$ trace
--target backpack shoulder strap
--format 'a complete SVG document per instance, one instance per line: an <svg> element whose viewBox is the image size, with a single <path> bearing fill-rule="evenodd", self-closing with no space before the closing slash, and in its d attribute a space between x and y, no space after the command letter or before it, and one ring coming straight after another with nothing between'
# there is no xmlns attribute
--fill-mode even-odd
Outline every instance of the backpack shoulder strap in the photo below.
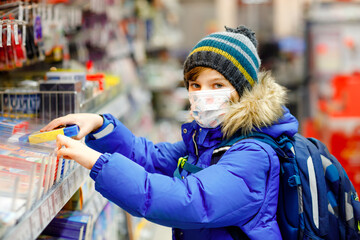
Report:
<svg viewBox="0 0 360 240"><path fill-rule="evenodd" d="M211 165L216 164L227 150L236 143L246 139L252 139L260 141L265 143L271 146L280 158L287 159L294 156L294 153L289 151L284 151L284 146L289 144L288 149L291 149L290 145L291 143L289 138L285 136L282 136L277 139L275 139L268 135L260 132L254 132L247 135L236 135L233 137L222 142L213 152L211 163Z"/></svg>
<svg viewBox="0 0 360 240"><path fill-rule="evenodd" d="M298 192L301 195L299 199L300 217L310 218L306 221L315 227L316 235L322 236L326 235L328 229L326 195L326 188L320 186L325 186L324 175L319 152L313 144L298 133L292 139L284 135L277 138L276 139L266 134L258 132L254 132L246 136L235 137L224 144L222 154L224 154L227 146L248 138L254 139L270 145L277 154L281 163L282 175L285 171L286 180L284 184L288 184L290 188L297 186ZM221 157L222 155L217 157L217 162ZM305 211L304 216L301 211ZM296 213L292 214L296 217ZM288 198L288 196L283 197Z"/></svg>
<svg viewBox="0 0 360 240"><path fill-rule="evenodd" d="M311 141L300 134L295 134L294 139L296 144L294 145L296 154L296 161L302 183L303 200L304 208L303 206L305 220L314 233L318 236L324 236L328 234L329 230L329 225L327 191L325 176L319 149Z"/></svg>

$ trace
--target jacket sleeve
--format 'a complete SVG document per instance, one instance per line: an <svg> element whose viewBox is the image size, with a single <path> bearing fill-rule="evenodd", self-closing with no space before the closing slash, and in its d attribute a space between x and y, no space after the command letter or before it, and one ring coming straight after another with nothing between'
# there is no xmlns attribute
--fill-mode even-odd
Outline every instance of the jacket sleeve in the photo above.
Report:
<svg viewBox="0 0 360 240"><path fill-rule="evenodd" d="M148 172L142 167L120 154L103 154L98 160L91 171L90 175L95 181L95 187L102 195L118 205L131 214L137 216L146 218L151 221L170 227L184 228L222 227L237 224L244 224L255 216L263 204L271 158L260 146L253 143L237 144L227 151L218 163L207 168L182 180L176 178Z"/></svg>
<svg viewBox="0 0 360 240"><path fill-rule="evenodd" d="M176 169L178 158L187 155L185 145L183 141L180 141L174 144L165 142L156 144L142 137L135 137L130 130L118 120L109 114L104 114L104 124L99 130L86 136L85 141L88 146L102 153L119 153L124 157L133 161L145 168L146 171L150 173L161 173L167 175L172 176L175 169Z"/></svg>

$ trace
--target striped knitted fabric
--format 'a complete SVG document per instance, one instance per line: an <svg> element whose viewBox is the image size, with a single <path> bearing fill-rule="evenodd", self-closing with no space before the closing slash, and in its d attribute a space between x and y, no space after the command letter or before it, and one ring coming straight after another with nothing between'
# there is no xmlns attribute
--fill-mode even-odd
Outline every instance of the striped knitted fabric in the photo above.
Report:
<svg viewBox="0 0 360 240"><path fill-rule="evenodd" d="M185 74L192 69L199 66L212 68L222 74L232 84L239 94L241 96L245 87L249 89L258 81L258 73L261 63L257 51L257 42L254 32L244 26L240 26L235 29L225 27L227 31L213 33L200 40L191 51L184 64L184 74ZM185 79L185 86L188 87L188 83Z"/></svg>

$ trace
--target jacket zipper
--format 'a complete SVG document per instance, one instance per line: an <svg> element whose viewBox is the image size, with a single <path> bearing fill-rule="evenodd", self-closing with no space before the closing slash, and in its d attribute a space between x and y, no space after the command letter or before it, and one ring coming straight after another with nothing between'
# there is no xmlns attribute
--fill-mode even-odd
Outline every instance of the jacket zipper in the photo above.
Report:
<svg viewBox="0 0 360 240"><path fill-rule="evenodd" d="M195 153L197 157L197 159L196 164L199 158L198 153L198 147L195 139L197 131L195 130L192 136L192 138L194 145L195 149Z"/></svg>

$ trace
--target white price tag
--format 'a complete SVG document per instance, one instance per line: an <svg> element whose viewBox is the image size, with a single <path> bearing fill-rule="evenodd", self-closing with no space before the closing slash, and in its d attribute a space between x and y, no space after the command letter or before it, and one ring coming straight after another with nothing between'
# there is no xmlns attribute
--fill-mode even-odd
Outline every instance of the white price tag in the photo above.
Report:
<svg viewBox="0 0 360 240"><path fill-rule="evenodd" d="M40 212L40 210L38 207L32 214L30 218L31 228L33 238L36 238L40 233L42 229L42 224Z"/></svg>
<svg viewBox="0 0 360 240"><path fill-rule="evenodd" d="M3 47L2 40L3 31L3 27L2 24L3 26L3 22L1 19L0 21L0 47Z"/></svg>
<svg viewBox="0 0 360 240"><path fill-rule="evenodd" d="M67 202L68 201L70 197L69 188L69 179L66 179L63 184L62 187L63 197L65 202Z"/></svg>
<svg viewBox="0 0 360 240"><path fill-rule="evenodd" d="M19 21L23 21L23 7L21 3L19 6L18 15L18 17Z"/></svg>
<svg viewBox="0 0 360 240"><path fill-rule="evenodd" d="M68 180L69 186L69 190L71 195L77 188L77 185L75 183L75 173L76 172L72 173Z"/></svg>
<svg viewBox="0 0 360 240"><path fill-rule="evenodd" d="M81 183L80 181L81 181L80 177L81 173L81 169L77 168L76 170L75 168L74 177L74 181L76 186L79 187Z"/></svg>
<svg viewBox="0 0 360 240"><path fill-rule="evenodd" d="M20 227L17 228L16 231L13 232L12 236L9 237L9 239L16 240L28 240L32 239L31 232L30 220L28 219L24 221L23 221Z"/></svg>
<svg viewBox="0 0 360 240"><path fill-rule="evenodd" d="M42 218L44 225L47 225L50 221L51 219L50 218L49 205L48 200L45 200L43 204L41 205L40 209Z"/></svg>
<svg viewBox="0 0 360 240"><path fill-rule="evenodd" d="M62 189L62 186L60 186L54 193L54 210L56 214L62 207L63 203Z"/></svg>
<svg viewBox="0 0 360 240"><path fill-rule="evenodd" d="M50 218L56 214L55 210L54 201L55 201L54 198L55 198L54 194L48 199L48 203Z"/></svg>
<svg viewBox="0 0 360 240"><path fill-rule="evenodd" d="M14 23L14 35L15 45L18 45L19 43L18 28L18 24L16 23Z"/></svg>
<svg viewBox="0 0 360 240"><path fill-rule="evenodd" d="M11 25L9 21L7 24L7 46L11 46Z"/></svg>

